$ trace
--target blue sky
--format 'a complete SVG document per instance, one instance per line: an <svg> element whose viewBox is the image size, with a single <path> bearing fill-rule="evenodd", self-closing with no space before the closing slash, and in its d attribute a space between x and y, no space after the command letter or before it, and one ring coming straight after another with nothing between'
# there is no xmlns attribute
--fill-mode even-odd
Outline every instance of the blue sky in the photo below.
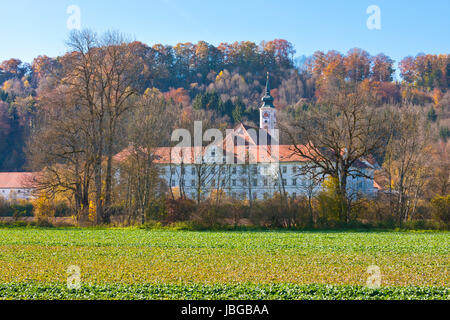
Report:
<svg viewBox="0 0 450 320"><path fill-rule="evenodd" d="M0 61L14 57L30 63L34 57L43 54L55 56L65 53L65 40L69 31L66 23L69 16L66 11L70 5L78 5L81 11L81 25L100 32L110 29L119 30L132 38L152 45L156 43L171 44L204 40L215 45L224 42L250 40L255 42L283 38L293 43L297 51L296 56L309 55L315 51L334 49L345 53L352 47L363 48L373 55L383 52L398 62L405 56L420 53L450 53L450 0L321 0L159 0L129 0L125 1L85 0L0 0L0 29L2 33L0 40ZM369 30L365 24L370 15L365 12L369 5L377 5L381 11L381 30Z"/></svg>

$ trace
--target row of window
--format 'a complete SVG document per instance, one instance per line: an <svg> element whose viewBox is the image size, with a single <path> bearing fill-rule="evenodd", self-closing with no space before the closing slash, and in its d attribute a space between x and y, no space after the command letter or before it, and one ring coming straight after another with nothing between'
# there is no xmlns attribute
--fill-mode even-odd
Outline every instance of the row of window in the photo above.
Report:
<svg viewBox="0 0 450 320"><path fill-rule="evenodd" d="M206 174L207 169L209 173L214 174L216 173L216 167L211 167L209 168L205 166L201 168L202 174ZM250 170L252 174L257 175L259 167L254 166ZM264 175L268 174L269 170L269 166L265 166L261 168ZM191 167L190 169L191 175L197 175L197 167ZM288 170L288 166L281 166L281 173L286 174ZM247 167L240 167L240 174L247 174ZM299 168L295 166L291 168L292 174L296 174L299 170ZM237 174L237 168L238 167L234 166L230 169L232 174ZM177 171L177 167L172 167L170 171L172 175L175 175ZM186 168L182 166L181 170L181 174L186 174ZM166 174L166 169L161 167L161 174L164 175ZM220 172L224 174L226 173L226 167L222 167Z"/></svg>
<svg viewBox="0 0 450 320"><path fill-rule="evenodd" d="M240 180L234 179L231 180L231 186L234 187L240 186L247 187L248 185L248 180L244 178ZM295 178L290 180L288 185L288 179L282 179L282 186L297 186L299 182ZM255 187L259 187L258 179L253 179L251 182L251 186ZM261 186L265 187L269 186L269 179L263 179ZM198 185L195 179L190 181L190 186L195 187ZM177 182L176 178L171 181L171 187L176 187ZM210 182L210 186L216 186L217 182L214 178ZM221 184L222 188L227 186L227 181L222 179ZM307 185L307 180L301 180L301 185L306 188ZM185 181L186 180L181 180L181 185L188 186ZM203 180L201 184L203 188L206 186L206 182ZM276 187L278 186L278 181L276 181L272 184Z"/></svg>

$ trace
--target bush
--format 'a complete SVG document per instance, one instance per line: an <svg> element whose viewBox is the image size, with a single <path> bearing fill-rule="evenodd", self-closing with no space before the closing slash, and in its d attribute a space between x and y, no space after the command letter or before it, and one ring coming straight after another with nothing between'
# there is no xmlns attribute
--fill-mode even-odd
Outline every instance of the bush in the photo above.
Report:
<svg viewBox="0 0 450 320"><path fill-rule="evenodd" d="M433 218L438 221L444 224L445 227L448 228L450 227L450 195L444 196L437 195L436 197L432 199L431 203L433 207Z"/></svg>
<svg viewBox="0 0 450 320"><path fill-rule="evenodd" d="M0 199L0 217L13 217L16 219L23 217L32 217L33 215L33 207L32 203L25 201L6 201L5 199L1 198Z"/></svg>
<svg viewBox="0 0 450 320"><path fill-rule="evenodd" d="M308 202L306 198L298 198L296 199L283 197L277 193L273 198L258 202L256 202L251 216L251 222L260 227L285 228L300 228L311 227L311 220Z"/></svg>
<svg viewBox="0 0 450 320"><path fill-rule="evenodd" d="M159 199L151 202L146 212L146 215L149 220L153 220L161 222L166 225L172 223L182 221L186 221L190 219L192 212L195 212L196 205L194 201L187 199Z"/></svg>
<svg viewBox="0 0 450 320"><path fill-rule="evenodd" d="M216 205L215 203L208 201L200 204L195 212L193 216L193 223L195 227L200 229L207 228L212 228L220 226L220 221L228 217L230 213L232 208L228 205Z"/></svg>

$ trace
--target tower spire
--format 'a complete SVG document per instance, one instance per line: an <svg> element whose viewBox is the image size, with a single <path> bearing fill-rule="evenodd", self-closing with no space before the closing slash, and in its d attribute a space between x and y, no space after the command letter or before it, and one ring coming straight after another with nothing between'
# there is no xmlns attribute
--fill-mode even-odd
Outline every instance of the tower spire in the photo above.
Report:
<svg viewBox="0 0 450 320"><path fill-rule="evenodd" d="M267 73L266 88L266 95L269 96L270 96L270 75L268 71Z"/></svg>
<svg viewBox="0 0 450 320"><path fill-rule="evenodd" d="M268 71L267 73L267 78L266 83L265 94L262 99L263 103L263 106L261 107L270 107L274 108L274 107L273 103L274 99L270 94L270 75Z"/></svg>

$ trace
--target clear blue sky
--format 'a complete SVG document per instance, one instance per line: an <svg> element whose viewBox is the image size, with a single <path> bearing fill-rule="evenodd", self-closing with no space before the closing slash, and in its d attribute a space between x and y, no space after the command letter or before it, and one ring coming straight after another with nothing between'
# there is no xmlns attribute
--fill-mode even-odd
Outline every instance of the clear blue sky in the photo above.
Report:
<svg viewBox="0 0 450 320"><path fill-rule="evenodd" d="M215 45L224 42L250 40L255 42L283 38L293 43L297 51L296 56L309 55L315 51L334 49L345 53L352 47L363 48L373 55L382 52L388 55L398 62L403 57L420 53L450 53L450 0L300 0L130 0L124 1L108 0L0 0L0 61L13 57L29 62L40 54L55 56L65 53L65 40L69 31L66 25L69 15L66 11L70 5L77 5L81 10L81 25L100 32L110 29L118 30L135 39L151 45L156 43L171 44L204 40ZM381 10L381 30L369 30L365 24L369 16L366 12L368 5L378 5Z"/></svg>

